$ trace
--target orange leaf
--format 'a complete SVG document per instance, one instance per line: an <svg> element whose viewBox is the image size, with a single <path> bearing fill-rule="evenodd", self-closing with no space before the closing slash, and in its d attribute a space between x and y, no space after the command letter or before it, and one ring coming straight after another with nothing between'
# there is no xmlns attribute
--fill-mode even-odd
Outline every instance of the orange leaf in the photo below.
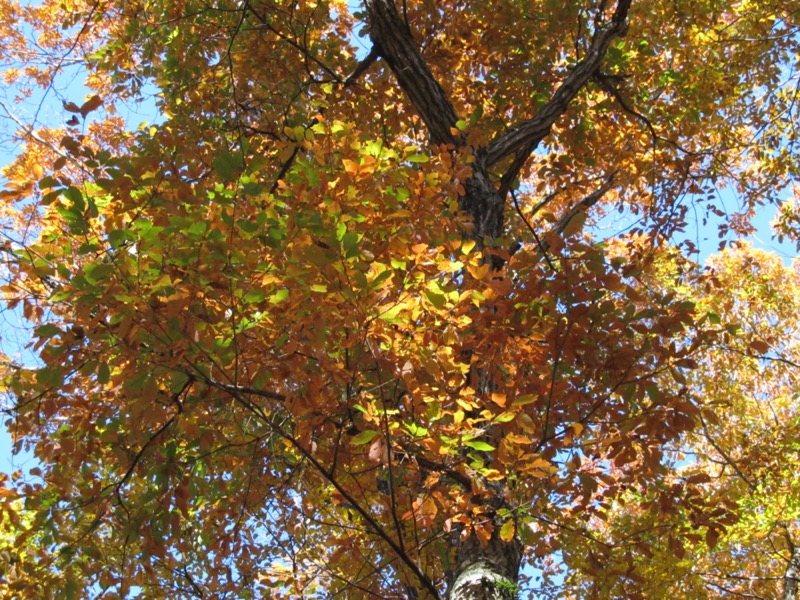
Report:
<svg viewBox="0 0 800 600"><path fill-rule="evenodd" d="M350 174L354 174L358 173L359 169L358 163L348 159L342 159L342 163L346 172Z"/></svg>
<svg viewBox="0 0 800 600"><path fill-rule="evenodd" d="M505 394L491 393L491 400L496 404L501 407L505 407L507 402L506 396Z"/></svg>
<svg viewBox="0 0 800 600"><path fill-rule="evenodd" d="M491 538L492 529L489 524L481 524L475 526L473 530L480 543L483 548L487 547L489 542Z"/></svg>

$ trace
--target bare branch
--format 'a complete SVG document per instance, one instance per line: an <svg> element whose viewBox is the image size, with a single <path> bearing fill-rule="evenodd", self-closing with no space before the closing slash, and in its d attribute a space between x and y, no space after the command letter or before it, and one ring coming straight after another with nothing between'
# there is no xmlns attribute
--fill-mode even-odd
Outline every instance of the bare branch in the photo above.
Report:
<svg viewBox="0 0 800 600"><path fill-rule="evenodd" d="M551 270L555 272L557 270L550 258L546 249L543 245L535 229L524 214L519 204L515 191L511 190L511 196L516 212L526 226L533 237L539 249ZM538 205L534 209L534 215L539 209L540 205L555 196L555 193L550 195Z"/></svg>
<svg viewBox="0 0 800 600"><path fill-rule="evenodd" d="M343 84L345 87L353 85L357 80L379 57L379 52L376 46L373 45L368 55L361 60L351 74L346 77Z"/></svg>
<svg viewBox="0 0 800 600"><path fill-rule="evenodd" d="M248 394L278 400L285 400L285 395L257 389L225 384L211 379L204 375L197 375L198 379L225 392L246 410L252 414L273 432L291 444L316 471L330 483L360 517L364 519L370 530L387 544L398 558L407 566L433 599L440 598L438 591L432 581L420 568L412 558L375 519L367 508L361 505L317 459L312 453L308 450L293 436L273 420L268 417L260 407L247 398Z"/></svg>
<svg viewBox="0 0 800 600"><path fill-rule="evenodd" d="M703 418L701 413L700 420L704 434L706 439L709 443L723 459L724 462L734 470L737 475L748 487L753 492L757 491L757 487L741 470L737 464L715 440L709 431L706 421Z"/></svg>
<svg viewBox="0 0 800 600"><path fill-rule="evenodd" d="M571 220L580 212L585 212L599 201L613 186L613 182L616 172L613 172L607 176L603 185L593 192L588 195L575 205L565 214L561 217L553 229L557 233L561 235Z"/></svg>
<svg viewBox="0 0 800 600"><path fill-rule="evenodd" d="M284 402L287 398L285 395L267 390L222 383L223 382L216 381L207 377L203 377L204 382L208 384L232 395L237 394L246 394Z"/></svg>
<svg viewBox="0 0 800 600"><path fill-rule="evenodd" d="M60 157L64 159L86 175L92 175L83 164L68 153L63 151L53 144L45 139L36 131L32 125L24 123L4 102L0 101L0 106L6 114L6 116L20 127L20 131L18 134L23 140L31 140L47 148Z"/></svg>

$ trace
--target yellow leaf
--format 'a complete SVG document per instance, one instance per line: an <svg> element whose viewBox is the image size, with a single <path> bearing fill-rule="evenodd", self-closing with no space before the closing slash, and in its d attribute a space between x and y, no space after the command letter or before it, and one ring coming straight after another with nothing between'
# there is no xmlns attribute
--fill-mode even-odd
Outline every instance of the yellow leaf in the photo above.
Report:
<svg viewBox="0 0 800 600"><path fill-rule="evenodd" d="M517 434L509 434L505 436L505 440L510 443L517 444L528 444L532 443L531 439L525 436Z"/></svg>
<svg viewBox="0 0 800 600"><path fill-rule="evenodd" d="M518 397L513 401L512 406L522 406L536 402L537 398L535 395L523 395Z"/></svg>
<svg viewBox="0 0 800 600"><path fill-rule="evenodd" d="M505 542L510 542L513 540L515 533L515 524L513 520L509 520L504 523L500 529L499 535L501 540Z"/></svg>

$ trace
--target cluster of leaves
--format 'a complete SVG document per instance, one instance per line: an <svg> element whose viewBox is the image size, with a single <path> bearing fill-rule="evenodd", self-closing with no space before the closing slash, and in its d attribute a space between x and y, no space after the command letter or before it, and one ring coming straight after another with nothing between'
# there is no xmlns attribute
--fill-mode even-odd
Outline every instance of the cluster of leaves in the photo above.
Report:
<svg viewBox="0 0 800 600"><path fill-rule="evenodd" d="M696 299L722 333L717 342L695 358L701 363L689 378L689 391L696 404L700 426L673 449L677 464L656 486L636 489L614 502L595 523L592 543L579 539L567 561L575 567L568 584L578 596L584 593L604 596L706 598L742 595L762 598L787 597L785 574L796 555L798 512L797 466L798 379L797 313L799 300L797 267L784 265L778 257L742 243L710 260L710 285ZM675 502L690 490L690 503Z"/></svg>
<svg viewBox="0 0 800 600"><path fill-rule="evenodd" d="M90 93L85 99L63 98L65 127L20 129L25 146L4 172L5 303L33 323L32 344L42 363L36 369L11 365L5 381L15 448L34 452L39 466L2 487L0 528L13 530L14 544L0 544L0 590L12 597L131 597L363 597L438 596L452 584L469 544L525 548L518 563L542 568L542 589L558 583L552 557L564 556L570 594L593 597L713 594L730 577L781 577L786 564L762 556L794 549L797 492L788 455L795 453L797 273L764 254L738 245L705 271L690 260L682 234L695 207L720 216L718 189L737 185L743 205L722 227L744 233L757 206L777 199L798 168L792 154L796 77L786 67L799 48L794 3L690 1L631 4L626 36L613 39L598 70L531 155L498 156L490 176L509 195L504 235L477 240L463 202L482 155L506 130L545 109L561 83L577 72L612 10L605 2L403 2L403 20L424 43L424 59L458 116L449 133L461 143L430 145L428 114L407 100L376 49L358 61L354 31L379 1L354 14L343 1L264 1L129 0L48 2L34 8L1 0L0 39L6 79L26 94L53 89L66 59L81 61ZM154 85L162 121L128 133L115 111ZM617 210L633 227L622 235L600 236L601 227ZM756 558L746 574L737 564L742 548Z"/></svg>

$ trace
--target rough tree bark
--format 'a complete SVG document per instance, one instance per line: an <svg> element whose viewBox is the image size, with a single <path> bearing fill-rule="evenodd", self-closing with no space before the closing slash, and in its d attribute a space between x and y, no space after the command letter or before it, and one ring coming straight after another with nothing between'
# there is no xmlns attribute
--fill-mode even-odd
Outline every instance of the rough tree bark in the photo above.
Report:
<svg viewBox="0 0 800 600"><path fill-rule="evenodd" d="M798 596L798 589L800 582L800 546L794 544L788 532L786 536L789 544L789 548L791 553L789 561L784 576L784 584L782 600L797 600Z"/></svg>
<svg viewBox="0 0 800 600"><path fill-rule="evenodd" d="M588 51L539 112L497 137L485 147L473 148L474 160L471 177L465 184L465 194L459 200L461 209L473 219L472 236L479 248L492 247L495 241L502 236L506 198L512 183L536 147L550 132L552 127L586 83L598 73L607 49L614 38L625 34L630 0L618 0L613 15L597 27L593 34ZM467 143L455 127L458 116L446 93L432 73L414 40L409 26L399 12L393 0L365 0L373 49L388 65L400 86L426 126L432 145L447 145L456 151ZM494 537L484 546L473 536L458 542L456 565L448 590L448 600L509 600L514 598L524 548L518 539L504 543L498 536L499 522ZM503 172L493 173L489 170L505 158L513 159ZM496 497L489 503L503 505L502 488L498 486ZM599 195L608 190L606 185Z"/></svg>

